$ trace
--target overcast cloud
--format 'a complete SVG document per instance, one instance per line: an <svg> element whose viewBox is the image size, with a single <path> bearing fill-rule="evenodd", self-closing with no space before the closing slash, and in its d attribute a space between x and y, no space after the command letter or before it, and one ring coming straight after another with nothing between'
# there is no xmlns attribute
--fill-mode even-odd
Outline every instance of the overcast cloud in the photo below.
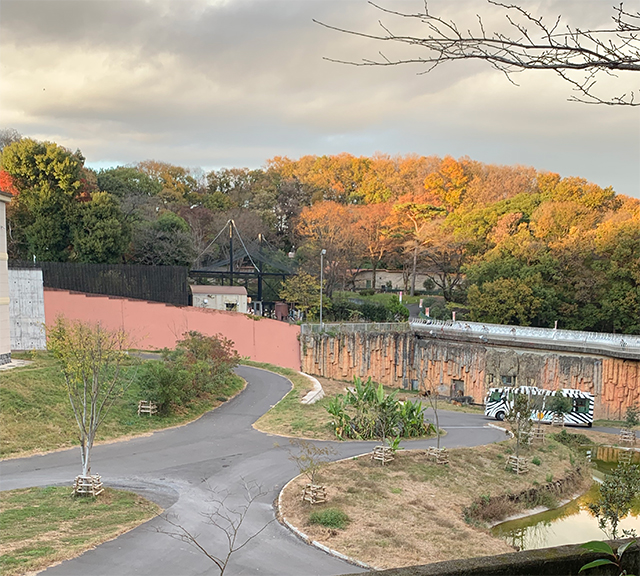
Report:
<svg viewBox="0 0 640 576"><path fill-rule="evenodd" d="M518 74L516 87L483 63L452 63L424 76L417 67L358 68L327 62L322 56L353 60L376 56L381 45L314 25L312 19L364 31L374 31L381 14L363 0L151 0L2 1L0 5L1 125L39 139L48 139L83 152L89 165L101 167L152 159L204 169L238 166L258 167L273 156L348 152L359 156L379 153L468 156L483 162L531 165L539 169L585 177L603 186L611 185L620 193L640 197L640 109L567 103L571 88L550 72ZM580 27L606 25L611 15L611 0L529 2L527 6L551 18L561 13L567 22ZM433 11L444 9L455 19L471 24L479 11L490 26L496 15L482 0L429 3ZM599 84L617 94L640 87L640 77L624 77ZM421 10L422 0L388 0L383 4L396 9ZM399 54L398 48L384 46L387 54Z"/></svg>

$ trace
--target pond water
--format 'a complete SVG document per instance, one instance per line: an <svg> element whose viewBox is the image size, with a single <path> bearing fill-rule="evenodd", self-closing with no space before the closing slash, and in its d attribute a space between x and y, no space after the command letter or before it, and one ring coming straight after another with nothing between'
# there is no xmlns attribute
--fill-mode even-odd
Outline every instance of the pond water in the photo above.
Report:
<svg viewBox="0 0 640 576"><path fill-rule="evenodd" d="M504 539L510 544L522 550L581 543L593 540L601 540L605 538L604 533L599 529L597 521L588 508L588 504L598 497L598 484L594 483L587 493L561 507L521 519L505 522L496 526L492 530L493 535ZM607 472L617 465L620 453L619 449L602 447L592 449L592 461L594 465L594 477L602 479ZM620 522L619 529L634 529L640 535L640 494L634 504L631 514ZM633 463L640 463L640 453L636 452L633 456Z"/></svg>

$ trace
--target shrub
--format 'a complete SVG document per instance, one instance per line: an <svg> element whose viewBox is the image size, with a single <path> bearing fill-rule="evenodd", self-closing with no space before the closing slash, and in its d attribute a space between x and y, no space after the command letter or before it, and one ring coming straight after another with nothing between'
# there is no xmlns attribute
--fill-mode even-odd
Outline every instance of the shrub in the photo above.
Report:
<svg viewBox="0 0 640 576"><path fill-rule="evenodd" d="M189 375L188 371L177 365L164 361L148 361L141 366L137 377L139 385L145 400L153 402L157 405L159 414L165 415L171 413L174 407L186 404L192 400L191 394L192 390L189 384Z"/></svg>
<svg viewBox="0 0 640 576"><path fill-rule="evenodd" d="M427 435L433 428L424 422L424 408L419 401L401 403L396 397L396 391L386 396L382 385L375 386L370 377L364 384L357 376L354 380L354 389L345 395L339 395L331 400L326 408L332 418L331 424L337 437L341 439L350 438L369 440L376 438L403 437L407 438Z"/></svg>
<svg viewBox="0 0 640 576"><path fill-rule="evenodd" d="M625 426L630 429L631 429L640 424L640 409L636 403L628 407L626 411Z"/></svg>
<svg viewBox="0 0 640 576"><path fill-rule="evenodd" d="M145 398L157 404L160 413L169 414L175 407L187 405L193 400L206 394L220 394L231 376L233 367L238 363L239 357L233 346L233 342L222 336L206 336L198 332L192 331L185 334L183 339L177 342L175 351L163 350L163 361L146 362L141 369L138 378L141 391Z"/></svg>
<svg viewBox="0 0 640 576"><path fill-rule="evenodd" d="M391 321L404 321L408 319L410 313L408 309L399 301L398 297L394 295L388 303L386 307L388 315L388 319Z"/></svg>
<svg viewBox="0 0 640 576"><path fill-rule="evenodd" d="M342 510L335 508L325 508L325 509L313 511L309 517L309 522L312 524L316 524L335 529L344 529L349 524L350 520L347 514Z"/></svg>
<svg viewBox="0 0 640 576"><path fill-rule="evenodd" d="M576 447L591 444L593 444L593 441L583 434L577 433L568 433L565 428L561 432L551 435L556 441L569 447Z"/></svg>
<svg viewBox="0 0 640 576"><path fill-rule="evenodd" d="M541 461L538 457L534 457L533 459L532 457L532 464L537 465L535 466L539 466L541 465Z"/></svg>

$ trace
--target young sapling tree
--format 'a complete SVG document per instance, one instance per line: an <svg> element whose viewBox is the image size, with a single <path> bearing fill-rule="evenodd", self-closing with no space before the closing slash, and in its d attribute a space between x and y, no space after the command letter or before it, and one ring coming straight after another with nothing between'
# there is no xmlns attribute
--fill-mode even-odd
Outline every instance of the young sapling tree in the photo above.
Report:
<svg viewBox="0 0 640 576"><path fill-rule="evenodd" d="M516 458L520 458L520 452L522 445L528 442L529 437L533 423L531 418L532 414L532 399L531 395L524 393L510 392L513 396L511 407L505 418L510 424L516 443Z"/></svg>
<svg viewBox="0 0 640 576"><path fill-rule="evenodd" d="M130 384L134 375L124 375L122 368L123 364L128 357L126 353L129 343L126 333L122 330L108 330L99 323L94 324L77 321L71 321L59 316L54 325L47 330L48 346L61 365L67 388L68 395L75 419L79 429L82 469L82 476L86 477L90 475L91 453L98 429L116 400Z"/></svg>
<svg viewBox="0 0 640 576"><path fill-rule="evenodd" d="M319 445L304 439L290 439L289 459L295 463L300 473L306 476L311 485L318 485L318 472L331 461L336 452L331 446L326 446Z"/></svg>

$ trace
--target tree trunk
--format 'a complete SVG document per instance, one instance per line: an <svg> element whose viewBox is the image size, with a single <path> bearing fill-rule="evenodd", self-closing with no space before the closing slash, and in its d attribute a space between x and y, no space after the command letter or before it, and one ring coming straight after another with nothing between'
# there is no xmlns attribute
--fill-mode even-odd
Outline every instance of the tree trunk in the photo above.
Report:
<svg viewBox="0 0 640 576"><path fill-rule="evenodd" d="M90 462L91 452L93 441L93 438L82 438L81 448L82 470L82 475L87 477L90 473Z"/></svg>
<svg viewBox="0 0 640 576"><path fill-rule="evenodd" d="M436 424L437 446L438 451L440 448L440 433L439 426L438 407L437 405L438 401L438 397L437 392L434 399L434 404L433 406Z"/></svg>
<svg viewBox="0 0 640 576"><path fill-rule="evenodd" d="M414 250L412 270L410 295L413 296L415 295L415 285L417 269L417 260L418 246L416 243Z"/></svg>

